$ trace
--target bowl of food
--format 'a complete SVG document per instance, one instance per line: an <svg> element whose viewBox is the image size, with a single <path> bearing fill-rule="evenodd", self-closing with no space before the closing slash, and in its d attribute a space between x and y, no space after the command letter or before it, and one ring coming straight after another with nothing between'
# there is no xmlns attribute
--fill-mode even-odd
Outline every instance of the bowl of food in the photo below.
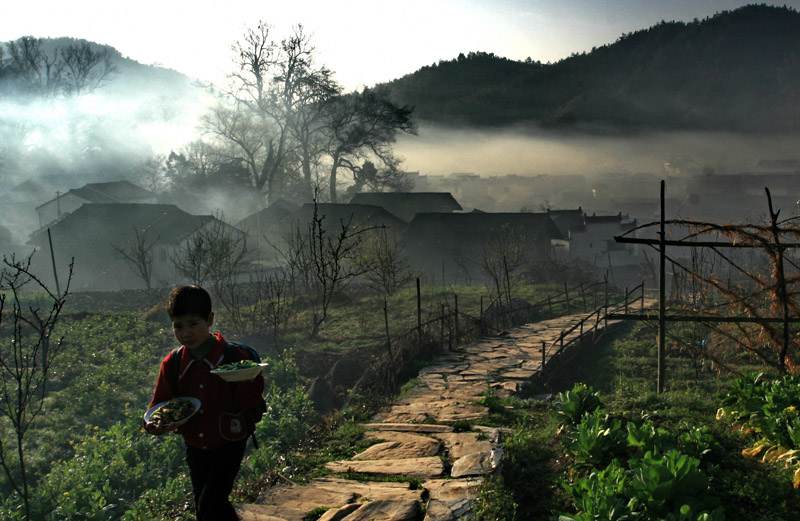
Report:
<svg viewBox="0 0 800 521"><path fill-rule="evenodd" d="M237 362L221 365L210 372L230 382L247 381L254 379L268 364L264 363L258 363L252 360L242 360Z"/></svg>
<svg viewBox="0 0 800 521"><path fill-rule="evenodd" d="M196 397L178 397L158 403L149 408L144 415L144 420L147 424L151 422L160 425L169 425L174 428L184 424L200 409L201 403Z"/></svg>

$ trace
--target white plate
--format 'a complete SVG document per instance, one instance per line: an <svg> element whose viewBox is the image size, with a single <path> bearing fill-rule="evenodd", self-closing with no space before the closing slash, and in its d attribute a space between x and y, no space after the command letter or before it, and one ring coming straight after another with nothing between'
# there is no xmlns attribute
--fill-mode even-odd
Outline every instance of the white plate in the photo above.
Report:
<svg viewBox="0 0 800 521"><path fill-rule="evenodd" d="M185 418L177 422L171 424L174 428L185 423L200 409L201 403L199 399L192 397L180 396L179 399L191 402L194 407L194 412ZM144 421L148 424L153 413L168 403L170 400L154 404L144 415Z"/></svg>
<svg viewBox="0 0 800 521"><path fill-rule="evenodd" d="M245 381L254 379L268 364L266 363L260 363L257 367L253 367L237 370L225 371L213 370L209 372L218 376L229 382Z"/></svg>

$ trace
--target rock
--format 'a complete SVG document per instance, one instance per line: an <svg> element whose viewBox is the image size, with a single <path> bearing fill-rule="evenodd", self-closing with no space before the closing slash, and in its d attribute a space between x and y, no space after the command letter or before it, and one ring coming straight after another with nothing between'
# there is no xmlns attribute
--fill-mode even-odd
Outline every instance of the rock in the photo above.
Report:
<svg viewBox="0 0 800 521"><path fill-rule="evenodd" d="M319 521L412 521L418 519L420 508L418 501L404 501L378 500L354 505L348 505L339 510L344 510L343 517L340 517L340 512L335 512L326 518L327 512ZM353 506L358 507L353 510Z"/></svg>
<svg viewBox="0 0 800 521"><path fill-rule="evenodd" d="M409 432L427 433L444 432L453 432L453 427L447 425L425 424L393 423L367 423L361 425L365 430L386 431Z"/></svg>
<svg viewBox="0 0 800 521"><path fill-rule="evenodd" d="M313 402L315 410L323 414L330 412L335 408L336 402L336 397L333 390L327 381L323 378L317 377L312 383L308 391L309 397Z"/></svg>
<svg viewBox="0 0 800 521"><path fill-rule="evenodd" d="M503 449L495 449L488 452L484 452L466 455L455 461L451 470L451 476L455 478L467 476L475 476L489 474L495 471L499 467L503 453Z"/></svg>
<svg viewBox="0 0 800 521"><path fill-rule="evenodd" d="M489 452L496 447L496 443L494 444L489 440L489 436L485 434L474 432L465 432L461 433L445 433L437 434L437 437L443 441L447 448L450 460L457 460L467 455L485 452Z"/></svg>
<svg viewBox="0 0 800 521"><path fill-rule="evenodd" d="M483 480L479 478L469 478L467 479L439 479L426 481L422 486L429 492L429 500L424 521L453 521L470 519L470 513L479 488Z"/></svg>
<svg viewBox="0 0 800 521"><path fill-rule="evenodd" d="M429 478L442 475L445 469L442 460L437 457L421 457L421 458L366 460L357 461L353 460L335 461L326 463L325 468L334 472L344 473L350 471L371 474L408 476L412 477Z"/></svg>
<svg viewBox="0 0 800 521"><path fill-rule="evenodd" d="M364 370L362 364L358 360L351 358L342 358L337 361L330 370L328 377L328 381L332 387L337 387L341 386L346 388L351 389L363 374Z"/></svg>
<svg viewBox="0 0 800 521"><path fill-rule="evenodd" d="M435 440L429 439L423 442L419 441L404 442L396 441L390 441L376 444L371 446L362 452L353 456L353 459L359 460L382 459L403 459L432 456L437 454L440 444Z"/></svg>

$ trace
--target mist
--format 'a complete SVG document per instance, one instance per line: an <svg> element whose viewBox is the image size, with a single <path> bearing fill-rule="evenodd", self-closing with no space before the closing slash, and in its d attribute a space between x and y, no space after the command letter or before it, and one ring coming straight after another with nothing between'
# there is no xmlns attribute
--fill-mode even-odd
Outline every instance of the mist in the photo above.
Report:
<svg viewBox="0 0 800 521"><path fill-rule="evenodd" d="M761 160L798 158L797 148L800 138L792 135L749 135L713 132L676 131L622 136L617 132L568 133L543 130L515 129L467 130L421 125L417 136L403 136L398 140L396 151L404 160L404 169L425 174L446 175L456 172L477 174L483 176L561 174L595 175L605 173L648 173L656 175L708 171L731 174L753 171Z"/></svg>

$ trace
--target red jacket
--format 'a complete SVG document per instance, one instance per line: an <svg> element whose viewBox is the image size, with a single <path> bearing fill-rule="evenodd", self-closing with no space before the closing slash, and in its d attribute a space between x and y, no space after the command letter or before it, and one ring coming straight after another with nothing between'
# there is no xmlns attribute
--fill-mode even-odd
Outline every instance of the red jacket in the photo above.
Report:
<svg viewBox="0 0 800 521"><path fill-rule="evenodd" d="M226 341L220 334L214 333L218 341L209 354L203 360L196 360L186 348L180 349L181 357L179 378L177 384L177 396L196 397L201 403L200 409L191 419L175 431L183 435L186 444L204 450L214 449L230 441L246 439L252 431L253 427L242 411L257 405L264 390L264 379L260 373L253 381L235 382L228 382L209 372L221 364ZM158 378L150 406L171 399L173 395L168 375L169 354L162 362ZM245 353L240 350L241 356L236 360L247 359Z"/></svg>

